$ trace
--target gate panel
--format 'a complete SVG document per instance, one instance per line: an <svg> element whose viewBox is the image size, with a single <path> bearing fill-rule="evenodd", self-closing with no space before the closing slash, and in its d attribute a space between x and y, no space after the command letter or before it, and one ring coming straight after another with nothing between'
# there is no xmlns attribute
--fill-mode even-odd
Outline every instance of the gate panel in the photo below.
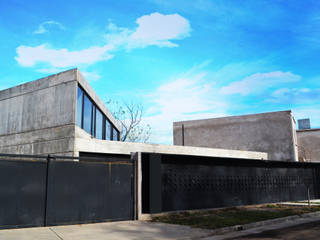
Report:
<svg viewBox="0 0 320 240"><path fill-rule="evenodd" d="M24 227L33 226L43 226L44 224L45 201L46 175L46 162L16 161L18 160L1 160L0 163L0 228Z"/></svg>
<svg viewBox="0 0 320 240"><path fill-rule="evenodd" d="M49 180L48 189L47 212L46 224L50 225L82 223L96 222L110 220L128 220L133 218L133 192L132 194L133 167L132 163L128 161L118 162L102 162L98 163L82 162L60 162L52 161L49 165Z"/></svg>

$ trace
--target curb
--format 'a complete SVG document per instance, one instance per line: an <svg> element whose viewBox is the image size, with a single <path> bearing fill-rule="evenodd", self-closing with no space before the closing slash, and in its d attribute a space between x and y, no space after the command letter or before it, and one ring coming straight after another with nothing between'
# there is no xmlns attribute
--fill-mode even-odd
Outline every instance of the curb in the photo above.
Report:
<svg viewBox="0 0 320 240"><path fill-rule="evenodd" d="M320 217L320 211L318 212L307 213L300 215L296 215L280 218L273 219L262 221L246 224L242 225L238 225L211 230L210 229L210 233L205 235L206 236L201 236L197 238L188 238L190 240L202 239L203 238L210 237L216 235L220 235L228 233L241 231L263 226L287 222L299 219L306 218ZM187 238L183 238L183 239L187 239Z"/></svg>

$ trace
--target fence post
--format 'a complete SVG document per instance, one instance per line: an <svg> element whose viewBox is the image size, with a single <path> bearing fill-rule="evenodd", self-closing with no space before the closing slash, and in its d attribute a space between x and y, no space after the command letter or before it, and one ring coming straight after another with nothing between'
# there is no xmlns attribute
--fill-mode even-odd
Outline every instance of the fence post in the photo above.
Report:
<svg viewBox="0 0 320 240"><path fill-rule="evenodd" d="M45 200L44 217L44 226L47 226L47 215L48 199L48 192L49 176L49 171L50 163L52 159L56 159L54 157L49 154L47 157L46 166L46 173L45 190Z"/></svg>

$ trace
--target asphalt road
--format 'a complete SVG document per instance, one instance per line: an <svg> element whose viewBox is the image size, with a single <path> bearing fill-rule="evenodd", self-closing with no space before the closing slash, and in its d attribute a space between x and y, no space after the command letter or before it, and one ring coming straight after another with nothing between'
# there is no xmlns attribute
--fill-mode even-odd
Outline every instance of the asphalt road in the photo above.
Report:
<svg viewBox="0 0 320 240"><path fill-rule="evenodd" d="M259 233L260 234L253 234L237 238L233 238L231 239L238 240L272 240L270 239L277 240L319 240L320 238L320 221L315 222L307 223L301 225L284 228L275 230L271 230Z"/></svg>

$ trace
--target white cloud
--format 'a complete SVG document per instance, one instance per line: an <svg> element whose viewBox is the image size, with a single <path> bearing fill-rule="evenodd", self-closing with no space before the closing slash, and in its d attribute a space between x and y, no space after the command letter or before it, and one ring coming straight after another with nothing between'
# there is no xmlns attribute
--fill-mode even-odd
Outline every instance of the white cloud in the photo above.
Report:
<svg viewBox="0 0 320 240"><path fill-rule="evenodd" d="M188 20L184 18L178 14L165 15L158 13L151 13L153 14L143 16L137 19L136 22L138 26L135 30L121 27L119 27L110 21L107 27L109 32L105 35L106 43L119 47L123 47L127 49L139 48L143 48L148 46L169 47L177 47L178 45L170 40L175 40L182 39L186 37L190 36L191 28Z"/></svg>
<svg viewBox="0 0 320 240"><path fill-rule="evenodd" d="M58 69L78 66L81 65L90 65L100 61L105 61L110 59L114 56L109 52L115 52L122 49L126 49L141 48L154 45L160 47L174 47L178 46L177 44L172 42L172 40L177 40L189 36L191 29L188 20L177 14L165 15L158 13L151 13L153 14L142 16L136 20L138 27L135 29L121 28L110 22L107 27L108 32L105 36L106 44L102 46L92 46L85 49L75 51L71 51L65 48L57 49L49 46L49 44L42 44L34 47L22 45L16 48L17 55L15 58L20 65L26 67L35 67L38 63L47 64L39 71L44 71L50 69ZM38 30L34 32L38 34L43 33L47 31L46 26L51 25L55 25L62 29L65 29L60 23L53 21L47 21L40 25Z"/></svg>
<svg viewBox="0 0 320 240"><path fill-rule="evenodd" d="M245 96L256 92L265 93L269 92L269 88L286 83L286 84L300 80L300 76L287 72L276 71L267 73L258 73L249 75L243 78L245 71L239 71L241 81L235 81L237 78L235 74L228 75L226 79L234 81L229 85L223 84L224 80L220 74L230 68L236 70L236 66L242 68L242 64L238 65L237 64L224 66L214 72L203 70L211 63L208 61L192 68L185 73L157 87L149 96L148 100L151 107L146 112L147 116L144 120L144 122L151 125L153 135L149 141L159 143L172 143L173 135L172 123L176 121L211 118L225 116L236 109L235 105L244 107L244 110L248 108L246 101L236 102L234 96L229 97L229 94L238 93ZM301 94L309 94L315 92L311 89L304 88L295 90ZM274 94L279 96L283 94L286 94L292 90L283 88ZM315 117L315 123L320 122Z"/></svg>
<svg viewBox="0 0 320 240"><path fill-rule="evenodd" d="M239 94L244 96L248 95L252 93L258 93L279 84L286 83L295 82L300 81L301 77L290 72L274 71L276 72L262 73L257 73L247 77L240 81L236 81L222 88L221 91L222 94Z"/></svg>
<svg viewBox="0 0 320 240"><path fill-rule="evenodd" d="M17 56L15 58L18 63L22 66L27 67L34 67L38 63L47 63L51 67L58 68L71 67L83 64L92 64L104 60L108 60L114 56L107 52L112 49L108 45L101 47L96 47L96 46L86 49L78 51L70 51L67 49L58 49L60 50L53 49L48 46L44 44L35 47L23 46L19 46L17 49Z"/></svg>
<svg viewBox="0 0 320 240"><path fill-rule="evenodd" d="M293 104L301 104L314 103L319 101L320 99L320 89L318 88L281 88L276 90L271 94L271 98L267 100L270 102L282 103L282 104L286 103Z"/></svg>
<svg viewBox="0 0 320 240"><path fill-rule="evenodd" d="M178 45L168 40L181 39L189 36L191 30L189 22L184 18L177 14L165 15L158 13L151 13L153 14L143 16L137 19L136 23L139 25L135 32L131 36L130 34L130 38L133 42L132 45L143 46L141 47L152 45L171 47L175 47Z"/></svg>
<svg viewBox="0 0 320 240"><path fill-rule="evenodd" d="M37 69L37 72L45 73L49 74L53 74L58 73L62 71L66 70L68 69L58 68L40 68L42 69Z"/></svg>
<svg viewBox="0 0 320 240"><path fill-rule="evenodd" d="M60 23L56 21L52 21L53 20L49 21L46 21L40 24L38 28L39 29L37 29L32 33L37 34L43 34L47 32L48 32L48 27L53 26L55 26L61 30L65 30L65 27Z"/></svg>
<svg viewBox="0 0 320 240"><path fill-rule="evenodd" d="M81 72L86 78L87 79L90 81L96 81L100 79L101 77L98 73L94 72L82 71Z"/></svg>
<svg viewBox="0 0 320 240"><path fill-rule="evenodd" d="M148 96L148 100L153 107L147 109L147 113L148 117L144 118L144 123L152 125L152 135L150 141L160 143L172 143L173 136L172 123L176 121L207 118L222 116L226 115L228 104L224 101L223 97L218 95L217 91L209 81L207 73L202 69L200 69L196 66L191 70L160 86Z"/></svg>

